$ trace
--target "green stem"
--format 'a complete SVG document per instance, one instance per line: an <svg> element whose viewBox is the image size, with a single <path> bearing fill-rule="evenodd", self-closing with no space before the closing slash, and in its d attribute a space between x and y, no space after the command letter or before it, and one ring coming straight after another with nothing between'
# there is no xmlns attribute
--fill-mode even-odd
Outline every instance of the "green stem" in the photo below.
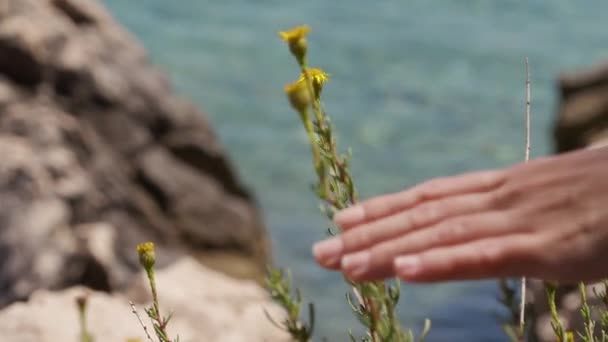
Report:
<svg viewBox="0 0 608 342"><path fill-rule="evenodd" d="M580 311L584 322L585 332L586 338L585 342L595 342L595 337L594 332L595 322L591 316L591 310L589 306L587 301L586 288L584 282L579 282L579 290L581 297L582 303Z"/></svg>
<svg viewBox="0 0 608 342"><path fill-rule="evenodd" d="M147 268L146 271L151 290L153 303L152 304L152 309L154 317L150 317L157 323L158 331L155 330L157 336L161 342L170 342L166 329L168 321L163 318L160 312L157 290L156 285L154 268Z"/></svg>
<svg viewBox="0 0 608 342"><path fill-rule="evenodd" d="M80 329L81 333L81 342L91 342L92 340L91 335L89 334L86 322L86 313L84 309L84 308L79 310Z"/></svg>
<svg viewBox="0 0 608 342"><path fill-rule="evenodd" d="M155 280L155 273L153 268L148 269L150 270L146 270L147 275L151 289L152 296L153 302L153 309L159 318L160 318L160 316L158 298Z"/></svg>
<svg viewBox="0 0 608 342"><path fill-rule="evenodd" d="M321 172L320 163L320 155L316 141L315 137L314 132L313 124L309 116L308 109L305 109L300 115L303 124L305 128L306 133L311 145L313 157L313 162L315 170L319 176Z"/></svg>
<svg viewBox="0 0 608 342"><path fill-rule="evenodd" d="M334 174L328 179L325 173L319 174L321 186L325 190L320 198L326 201L337 209L341 209L347 207L349 203L344 203L342 192L347 190L351 203L355 203L355 194L348 190L354 188L348 184L352 184L352 180L347 172L342 168L330 127L327 124L326 117L320 106L320 100L315 97L312 81L306 69L306 64L301 64L301 70L305 79L310 96L314 99L312 102L312 106L318 128L319 143L326 154L326 161L329 167ZM376 301L374 297L363 294L360 287L366 285L356 285L355 287L362 295L363 306L369 315L370 323L368 328L372 342L379 342L378 327L381 318L379 313L384 311L388 312L393 310L382 301ZM380 289L385 290L385 284L382 282L367 284L371 286L376 286ZM331 190L330 178L333 183L333 193ZM312 144L316 144L317 140L311 139ZM392 311L389 315L395 315Z"/></svg>

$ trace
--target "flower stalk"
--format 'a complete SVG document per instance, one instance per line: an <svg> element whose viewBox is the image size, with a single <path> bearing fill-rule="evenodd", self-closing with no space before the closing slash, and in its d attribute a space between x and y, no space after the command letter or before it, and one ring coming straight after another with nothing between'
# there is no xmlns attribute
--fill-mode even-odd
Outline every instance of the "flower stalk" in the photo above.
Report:
<svg viewBox="0 0 608 342"><path fill-rule="evenodd" d="M580 282L578 285L581 298L581 305L580 312L583 319L584 329L583 333L579 333L580 337L583 342L596 342L595 334L594 334L596 322L592 316L592 312L587 300L587 294L586 287L584 282Z"/></svg>
<svg viewBox="0 0 608 342"><path fill-rule="evenodd" d="M155 258L155 247L153 242L145 242L138 245L137 248L140 264L145 270L152 294L152 306L144 310L151 320L155 332L160 342L179 342L179 336L175 340L171 340L167 332L167 326L172 316L172 313L165 317L161 315L157 292L155 277L155 271L154 267L156 259Z"/></svg>
<svg viewBox="0 0 608 342"><path fill-rule="evenodd" d="M88 294L82 294L76 298L76 303L78 310L80 330L80 342L93 342L94 339L88 328L87 324L87 320L86 316L88 303Z"/></svg>
<svg viewBox="0 0 608 342"><path fill-rule="evenodd" d="M278 303L285 309L287 316L279 324L266 312L267 319L277 327L289 333L294 340L298 342L307 342L311 340L314 329L315 316L314 305L309 302L309 323L304 323L300 318L302 299L301 294L299 290L292 291L292 279L290 273L285 274L283 271L270 268L266 280L266 284L270 292L271 298Z"/></svg>
<svg viewBox="0 0 608 342"><path fill-rule="evenodd" d="M550 312L551 318L551 325L555 335L558 342L574 342L574 335L572 331L567 331L560 319L558 314L556 300L556 296L558 284L549 282L545 282L544 285Z"/></svg>
<svg viewBox="0 0 608 342"><path fill-rule="evenodd" d="M335 212L357 203L357 191L349 167L350 155L339 154L331 122L321 105L321 96L324 84L329 80L329 76L320 68L312 68L307 65L307 43L306 36L311 30L306 26L301 26L280 33L298 63L300 75L297 81L286 86L285 91L292 107L300 116L313 151L313 166L317 175L316 194L324 203L323 209L331 219ZM351 286L352 294L347 294L347 300L354 314L365 327L367 331L363 341L380 342L406 342L415 341L412 333L401 326L396 314L396 306L399 300L400 290L398 281L393 285L381 281L373 282L355 283L345 278L346 282ZM419 342L423 339L430 327L428 320ZM289 313L289 306L283 305ZM307 114L312 110L313 116ZM329 234L334 234L331 228Z"/></svg>

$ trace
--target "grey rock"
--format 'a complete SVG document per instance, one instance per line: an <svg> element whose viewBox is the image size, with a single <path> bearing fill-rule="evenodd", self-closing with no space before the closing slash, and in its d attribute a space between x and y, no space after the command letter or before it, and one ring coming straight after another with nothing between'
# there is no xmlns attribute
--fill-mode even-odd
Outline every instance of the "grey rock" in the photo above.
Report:
<svg viewBox="0 0 608 342"><path fill-rule="evenodd" d="M142 46L117 24L112 17L98 2L91 0L0 0L0 186L0 308L16 300L25 300L36 288L59 289L79 284L106 291L123 291L139 268L135 245L148 240L157 243L160 268L185 254L193 255L205 264L241 277L260 279L269 260L269 239L254 201L239 179L205 115L176 95L166 77L150 63Z"/></svg>

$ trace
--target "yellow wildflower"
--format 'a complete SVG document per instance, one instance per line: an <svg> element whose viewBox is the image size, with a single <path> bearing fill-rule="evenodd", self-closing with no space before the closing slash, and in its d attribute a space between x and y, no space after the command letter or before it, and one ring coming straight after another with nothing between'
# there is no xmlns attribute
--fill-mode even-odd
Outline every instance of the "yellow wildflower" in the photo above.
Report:
<svg viewBox="0 0 608 342"><path fill-rule="evenodd" d="M305 55L306 55L307 45L306 35L310 32L310 27L306 25L301 25L286 31L279 32L280 37L287 43L292 53L297 59L299 64L303 66Z"/></svg>
<svg viewBox="0 0 608 342"><path fill-rule="evenodd" d="M329 75L319 68L307 68L306 70L313 81L321 85L329 80Z"/></svg>
<svg viewBox="0 0 608 342"><path fill-rule="evenodd" d="M306 35L310 32L310 27L306 25L300 25L286 31L279 32L279 34L283 40L289 44L296 43L300 40L302 39L306 39Z"/></svg>
<svg viewBox="0 0 608 342"><path fill-rule="evenodd" d="M297 81L286 85L285 88L285 92L293 108L301 114L306 111L311 104L312 100L310 96L310 92L304 79L301 79Z"/></svg>
<svg viewBox="0 0 608 342"><path fill-rule="evenodd" d="M146 271L150 270L154 267L155 261L155 248L154 243L150 242L145 242L137 245L137 250L139 257L140 264L146 269Z"/></svg>
<svg viewBox="0 0 608 342"><path fill-rule="evenodd" d="M310 79L313 87L315 97L317 100L320 96L323 86L329 79L329 75L319 68L306 68L305 71ZM305 81L306 77L302 72L299 81Z"/></svg>

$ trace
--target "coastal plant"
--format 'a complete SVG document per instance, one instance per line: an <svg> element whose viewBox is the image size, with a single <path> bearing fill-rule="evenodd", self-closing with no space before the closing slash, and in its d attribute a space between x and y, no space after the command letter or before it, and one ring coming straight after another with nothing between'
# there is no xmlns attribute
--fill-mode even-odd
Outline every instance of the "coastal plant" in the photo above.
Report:
<svg viewBox="0 0 608 342"><path fill-rule="evenodd" d="M595 325L596 323L592 316L591 308L588 304L586 291L586 287L584 282L580 282L578 286L581 299L581 305L580 312L583 319L584 328L583 332L579 332L579 336L580 336L583 342L595 342L596 340L594 335Z"/></svg>
<svg viewBox="0 0 608 342"><path fill-rule="evenodd" d="M306 342L311 340L314 329L315 315L313 302L308 304L308 324L300 320L300 315L302 302L302 298L299 289L292 289L292 279L290 271L284 272L281 270L270 268L266 279L266 285L270 290L271 298L282 306L285 310L287 314L286 318L280 322L276 322L267 312L265 312L268 319L276 326L280 329L287 331L294 340L298 342Z"/></svg>
<svg viewBox="0 0 608 342"><path fill-rule="evenodd" d="M307 26L298 26L279 34L288 46L299 67L299 76L297 80L285 86L285 92L291 105L298 115L303 126L311 147L313 169L318 177L314 187L315 193L322 202L321 209L331 220L335 212L357 203L357 192L350 169L351 154L339 154L332 124L322 105L321 97L323 88L329 79L328 74L320 68L308 67L307 35L311 29ZM400 297L400 287L398 279L392 282L377 281L357 283L345 278L350 288L346 298L355 316L367 331L361 340L373 342L409 342L415 340L412 331L403 327L396 314L396 307ZM299 313L294 308L299 309L300 295L279 297L277 301L289 313L282 326L298 341L308 341L311 335L303 337L293 333L289 326L303 327L307 326L312 330L312 323L306 324L300 320ZM276 276L281 272L272 268L266 281L271 295L276 299L282 288L289 287L290 283L286 278ZM430 321L427 320L418 342L422 341L430 329ZM340 233L336 228L329 228L328 235L334 235ZM351 342L356 338L350 333Z"/></svg>
<svg viewBox="0 0 608 342"><path fill-rule="evenodd" d="M549 307L549 312L551 316L551 326L558 342L574 342L574 333L570 331L567 331L560 319L558 314L556 300L556 296L558 285L557 283L545 282L544 285L545 290Z"/></svg>
<svg viewBox="0 0 608 342"><path fill-rule="evenodd" d="M76 304L78 313L80 333L79 332L80 339L79 337L80 342L94 342L93 336L90 332L87 325L87 312L88 296L86 293L76 297Z"/></svg>
<svg viewBox="0 0 608 342"><path fill-rule="evenodd" d="M167 330L167 326L172 316L172 312L167 316L162 316L158 299L155 276L155 270L154 268L156 259L154 242L145 242L137 245L137 250L140 264L145 270L152 295L152 305L144 310L152 322L153 329L157 337L160 342L179 342L179 336L174 339L170 339ZM144 328L147 335L147 328L140 319L140 322ZM132 304L133 311L136 315L137 313ZM150 336L147 337L151 340Z"/></svg>
<svg viewBox="0 0 608 342"><path fill-rule="evenodd" d="M601 283L598 286L602 288L600 291L597 287L593 287L593 292L595 297L600 303L597 308L598 310L599 321L600 335L599 341L604 342L608 342L608 279L603 279Z"/></svg>

